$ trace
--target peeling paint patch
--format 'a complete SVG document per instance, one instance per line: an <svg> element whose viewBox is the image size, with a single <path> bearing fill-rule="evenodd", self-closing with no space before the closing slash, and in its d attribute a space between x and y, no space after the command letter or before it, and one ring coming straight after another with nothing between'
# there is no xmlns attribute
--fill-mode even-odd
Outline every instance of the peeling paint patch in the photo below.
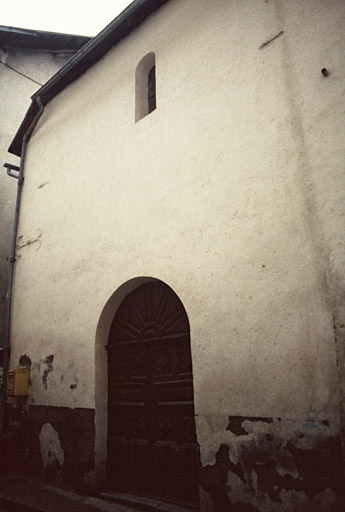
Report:
<svg viewBox="0 0 345 512"><path fill-rule="evenodd" d="M64 452L61 447L59 436L58 432L54 429L50 423L45 423L42 427L39 436L41 456L44 467L50 469L57 469L63 466L64 462Z"/></svg>
<svg viewBox="0 0 345 512"><path fill-rule="evenodd" d="M235 474L244 482L245 482L244 474L241 465L232 463L229 456L229 447L224 444L222 444L219 449L218 453L216 455L216 461L214 465L205 466L200 468L200 484L203 489L206 490L212 499L214 504L214 510L219 512L226 510L231 506L227 491L226 485L229 471Z"/></svg>
<svg viewBox="0 0 345 512"><path fill-rule="evenodd" d="M229 423L226 429L226 430L230 431L236 435L240 436L241 435L248 435L248 432L244 429L242 427L242 422L246 419L243 417L236 416L234 417L229 417Z"/></svg>
<svg viewBox="0 0 345 512"><path fill-rule="evenodd" d="M340 454L340 438L332 436L328 438L316 435L313 447L302 446L298 447L298 439L287 440L277 434L269 433L265 434L256 434L254 439L250 442L241 444L239 459L246 475L256 472L256 486L258 490L263 492L274 502L281 502L280 490L303 492L311 499L321 492L328 488L339 494L342 490L341 482L342 466ZM313 435L313 430L309 435Z"/></svg>
<svg viewBox="0 0 345 512"><path fill-rule="evenodd" d="M272 418L262 417L248 417L236 416L232 416L230 417L229 418L229 423L226 430L228 430L237 435L247 435L250 433L243 427L242 423L245 421L256 422L261 422L272 423L273 419Z"/></svg>
<svg viewBox="0 0 345 512"><path fill-rule="evenodd" d="M225 510L250 511L255 510L281 512L296 510L340 511L345 510L345 489L343 485L344 474L341 456L341 441L338 423L322 418L322 414L312 406L306 413L306 420L259 417L230 416L227 423L223 423L222 417L198 416L198 432L199 442L208 439L209 449L202 454L208 462L200 471L200 484L211 500L215 511ZM218 440L218 447L214 459L212 453ZM223 433L217 429L223 424ZM308 427L303 426L306 421Z"/></svg>
<svg viewBox="0 0 345 512"><path fill-rule="evenodd" d="M25 355L21 355L19 359L19 366L24 366L30 368L31 368L32 362L29 356L26 355L28 354L23 354Z"/></svg>
<svg viewBox="0 0 345 512"><path fill-rule="evenodd" d="M48 386L47 381L48 376L53 370L53 365L54 355L49 355L42 361L46 366L45 370L43 371L42 380L45 389L46 391Z"/></svg>

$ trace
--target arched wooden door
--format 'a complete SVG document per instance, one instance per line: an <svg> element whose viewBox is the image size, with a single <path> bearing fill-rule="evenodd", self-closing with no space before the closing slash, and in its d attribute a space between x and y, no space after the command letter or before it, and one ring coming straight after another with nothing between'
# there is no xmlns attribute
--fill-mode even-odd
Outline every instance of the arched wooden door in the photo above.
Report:
<svg viewBox="0 0 345 512"><path fill-rule="evenodd" d="M128 295L121 304L114 318L110 331L108 346L108 457L107 469L109 485L113 489L189 504L198 505L197 465L197 449L194 414L192 370L190 347L189 322L182 303L174 292L162 282L154 281L140 286Z"/></svg>

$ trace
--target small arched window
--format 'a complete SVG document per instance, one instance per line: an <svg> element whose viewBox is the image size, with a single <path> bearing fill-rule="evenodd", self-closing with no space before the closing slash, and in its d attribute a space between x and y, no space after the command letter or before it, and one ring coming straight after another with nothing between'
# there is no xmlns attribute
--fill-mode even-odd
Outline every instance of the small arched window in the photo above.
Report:
<svg viewBox="0 0 345 512"><path fill-rule="evenodd" d="M157 102L156 101L156 77L155 54L151 52L141 59L136 69L135 82L135 121L138 121L156 109Z"/></svg>

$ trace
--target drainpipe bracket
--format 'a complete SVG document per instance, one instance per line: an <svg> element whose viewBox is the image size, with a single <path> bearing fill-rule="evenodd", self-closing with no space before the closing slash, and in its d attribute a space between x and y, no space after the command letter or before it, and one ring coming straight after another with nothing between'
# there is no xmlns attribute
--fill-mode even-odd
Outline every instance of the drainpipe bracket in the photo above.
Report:
<svg viewBox="0 0 345 512"><path fill-rule="evenodd" d="M20 174L20 167L17 166L13 164L7 163L6 163L2 166L4 167L8 170L7 171L8 176L18 179Z"/></svg>

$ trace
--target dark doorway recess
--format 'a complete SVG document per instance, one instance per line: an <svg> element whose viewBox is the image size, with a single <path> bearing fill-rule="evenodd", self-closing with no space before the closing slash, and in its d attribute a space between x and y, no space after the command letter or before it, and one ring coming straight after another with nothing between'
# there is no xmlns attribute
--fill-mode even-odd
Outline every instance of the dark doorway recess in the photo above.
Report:
<svg viewBox="0 0 345 512"><path fill-rule="evenodd" d="M128 295L121 304L114 318L110 331L108 346L108 457L107 468L109 487L114 490L157 498L175 503L198 505L197 463L198 455L195 428L189 324L185 309L176 294L166 285L159 281L153 281L140 286Z"/></svg>

